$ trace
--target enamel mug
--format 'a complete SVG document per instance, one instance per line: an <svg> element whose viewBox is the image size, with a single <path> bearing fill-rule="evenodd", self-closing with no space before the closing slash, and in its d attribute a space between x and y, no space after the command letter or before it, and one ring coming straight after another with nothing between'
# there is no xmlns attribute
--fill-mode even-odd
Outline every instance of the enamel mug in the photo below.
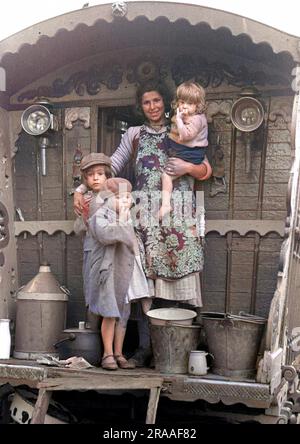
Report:
<svg viewBox="0 0 300 444"><path fill-rule="evenodd" d="M208 353L204 351L195 350L190 352L188 367L188 370L189 374L202 376L200 375L206 375L209 368L207 365L207 361L206 356L210 353Z"/></svg>

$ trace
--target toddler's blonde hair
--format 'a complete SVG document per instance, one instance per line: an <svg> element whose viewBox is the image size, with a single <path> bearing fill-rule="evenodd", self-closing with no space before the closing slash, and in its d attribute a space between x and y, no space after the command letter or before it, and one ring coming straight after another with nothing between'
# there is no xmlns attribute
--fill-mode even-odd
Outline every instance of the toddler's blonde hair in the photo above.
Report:
<svg viewBox="0 0 300 444"><path fill-rule="evenodd" d="M185 102L198 105L196 109L197 113L201 114L205 112L207 107L205 97L205 91L203 87L199 84L195 82L184 82L177 87L176 94L176 98L173 107L174 109L178 107L179 100L185 101Z"/></svg>

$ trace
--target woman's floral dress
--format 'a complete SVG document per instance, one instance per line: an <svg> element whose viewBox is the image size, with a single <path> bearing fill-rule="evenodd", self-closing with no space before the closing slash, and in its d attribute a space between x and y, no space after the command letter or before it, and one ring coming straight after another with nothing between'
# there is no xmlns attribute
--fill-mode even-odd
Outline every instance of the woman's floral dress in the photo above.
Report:
<svg viewBox="0 0 300 444"><path fill-rule="evenodd" d="M203 248L197 233L195 216L196 212L193 190L194 181L192 177L185 175L173 181L172 205L173 209L167 219L159 223L158 218L158 213L160 206L160 199L162 187L161 180L161 175L168 159L162 142L167 132L157 133L147 132L146 126L141 126L139 138L139 145L137 150L135 174L136 178L135 191L136 189L137 232L144 246L145 252L144 264L146 276L151 279L176 280L194 273L199 273L203 268Z"/></svg>

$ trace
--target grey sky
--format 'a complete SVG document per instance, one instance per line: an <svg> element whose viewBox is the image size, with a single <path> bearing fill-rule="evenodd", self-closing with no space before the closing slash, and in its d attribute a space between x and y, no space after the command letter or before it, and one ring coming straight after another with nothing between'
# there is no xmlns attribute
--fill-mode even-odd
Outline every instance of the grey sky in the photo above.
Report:
<svg viewBox="0 0 300 444"><path fill-rule="evenodd" d="M300 4L294 0L274 0L271 2L268 0L251 0L249 3L244 0L183 0L183 3L191 3L229 11L244 16L249 17L292 34L300 36L299 15L300 17ZM107 1L87 0L51 0L48 2L42 2L39 0L27 0L23 2L19 0L11 0L5 1L1 0L0 29L0 40L1 40L21 30L34 24L52 17L74 10L82 8L83 5L88 2L90 7L98 4L111 3Z"/></svg>

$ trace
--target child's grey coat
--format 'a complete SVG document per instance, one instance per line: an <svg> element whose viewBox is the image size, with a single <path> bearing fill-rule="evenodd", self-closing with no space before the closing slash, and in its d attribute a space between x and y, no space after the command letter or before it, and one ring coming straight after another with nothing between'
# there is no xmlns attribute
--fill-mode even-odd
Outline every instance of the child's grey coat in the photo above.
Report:
<svg viewBox="0 0 300 444"><path fill-rule="evenodd" d="M133 227L130 223L124 224L117 223L117 216L115 212L110 209L104 204L89 218L89 231L92 237L92 247L90 263L90 270L85 270L89 275L84 278L90 280L88 300L90 304L90 311L104 317L114 317L122 319L125 311L125 299L134 268L134 251L135 235Z"/></svg>

